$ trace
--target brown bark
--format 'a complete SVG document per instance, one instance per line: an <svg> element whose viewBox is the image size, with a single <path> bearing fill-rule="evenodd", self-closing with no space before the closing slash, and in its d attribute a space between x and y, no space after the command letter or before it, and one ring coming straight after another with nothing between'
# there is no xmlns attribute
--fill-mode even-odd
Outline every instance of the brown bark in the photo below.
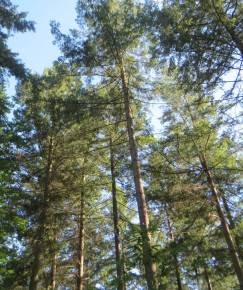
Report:
<svg viewBox="0 0 243 290"><path fill-rule="evenodd" d="M39 277L39 272L41 265L41 249L40 244L38 241L37 244L35 246L35 250L33 251L34 259L32 266L32 270L30 279L29 290L37 290L38 283Z"/></svg>
<svg viewBox="0 0 243 290"><path fill-rule="evenodd" d="M227 201L223 192L221 192L221 195L224 207L229 223L230 230L234 230L235 228L235 224L232 216L231 211L228 205ZM243 260L243 254L241 248L241 242L240 238L236 233L235 236L235 242L237 249L237 251L241 260Z"/></svg>
<svg viewBox="0 0 243 290"><path fill-rule="evenodd" d="M178 290L182 290L182 284L180 274L180 269L177 256L176 254L173 254L173 256L175 271L176 277ZM168 227L169 233L169 237L174 243L174 237L170 220L169 215L167 209L165 209L166 216Z"/></svg>
<svg viewBox="0 0 243 290"><path fill-rule="evenodd" d="M45 181L43 195L43 203L40 216L40 227L37 235L35 244L34 245L33 256L34 254L34 260L32 266L32 271L30 279L29 290L37 290L38 288L39 273L41 266L41 257L43 253L44 246L43 245L43 240L45 233L45 229L46 217L48 205L49 192L49 188L51 177L52 166L53 158L53 149L54 145L53 142L53 138L51 137L49 141L48 152L46 169L45 176Z"/></svg>
<svg viewBox="0 0 243 290"><path fill-rule="evenodd" d="M199 157L202 167L207 177L207 180L212 193L216 208L221 224L223 232L228 248L229 252L235 272L239 282L241 290L243 289L243 270L242 270L239 258L235 244L230 232L230 230L224 213L221 207L220 200L220 195L217 189L210 171L208 167L206 158L205 158L204 154L200 154Z"/></svg>
<svg viewBox="0 0 243 290"><path fill-rule="evenodd" d="M221 195L224 207L227 217L227 220L228 218L230 228L233 229L235 228L235 226L231 212L229 207L224 193L222 192L221 191Z"/></svg>
<svg viewBox="0 0 243 290"><path fill-rule="evenodd" d="M243 271L240 262L239 258L239 254L236 247L235 242L231 234L229 226L223 210L220 203L220 197L223 196L219 193L211 173L208 166L206 157L204 153L198 148L198 157L203 170L207 178L208 185L211 191L214 202L219 219L221 223L222 229L223 234L228 247L230 258L231 256L232 263L234 270L239 282L240 288L240 290L243 290ZM194 127L194 122L195 118L193 115L191 111L190 106L188 106L188 110Z"/></svg>
<svg viewBox="0 0 243 290"><path fill-rule="evenodd" d="M55 246L56 240L56 236L54 239L54 249L52 251L52 256L51 273L51 279L50 288L51 290L55 290L56 288L56 281L57 265L57 260L56 262L57 256Z"/></svg>
<svg viewBox="0 0 243 290"><path fill-rule="evenodd" d="M114 233L115 245L116 263L117 279L118 283L117 288L119 290L125 290L124 275L124 268L122 256L122 249L120 239L119 223L119 219L117 203L117 198L116 181L115 164L112 139L110 136L110 161L112 185L112 195L113 215Z"/></svg>
<svg viewBox="0 0 243 290"><path fill-rule="evenodd" d="M204 265L204 274L208 289L209 290L213 290L211 282L209 276L207 269L206 265L205 267Z"/></svg>
<svg viewBox="0 0 243 290"><path fill-rule="evenodd" d="M84 226L84 174L82 178L83 180L83 181L80 199L80 206L79 225L79 236L78 255L78 262L77 269L78 267L77 284L77 290L84 290L84 234L85 230Z"/></svg>
<svg viewBox="0 0 243 290"><path fill-rule="evenodd" d="M197 286L198 290L200 288L199 275L197 267L195 267L195 274Z"/></svg>
<svg viewBox="0 0 243 290"><path fill-rule="evenodd" d="M129 145L133 171L135 187L139 218L141 232L143 244L143 260L145 271L145 276L147 284L148 289L151 290L157 289L156 274L156 265L153 261L152 255L151 240L151 236L149 232L149 220L147 207L143 185L141 175L140 163L138 157L138 153L137 146L134 134L134 128L132 114L130 106L128 83L123 61L121 58L120 65L120 75L122 83L122 87L125 113L126 117L127 129L129 141Z"/></svg>

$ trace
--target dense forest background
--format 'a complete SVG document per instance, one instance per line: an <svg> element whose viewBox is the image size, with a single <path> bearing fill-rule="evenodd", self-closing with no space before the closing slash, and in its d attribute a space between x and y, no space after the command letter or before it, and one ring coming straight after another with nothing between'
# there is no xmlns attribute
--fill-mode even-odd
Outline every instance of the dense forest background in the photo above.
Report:
<svg viewBox="0 0 243 290"><path fill-rule="evenodd" d="M76 0L77 27L64 34L59 23L52 21L50 28L54 43L60 50L60 57L41 74L32 73L8 46L8 39L12 34L36 30L34 22L28 19L27 14L8 0L0 0L0 290L42 290L140 289L157 290L243 290L243 232L241 187L242 177L242 152L241 148L243 33L243 3L236 0L167 0L162 1L116 0ZM6 88L10 75L18 80L15 97L8 96ZM160 124L156 125L156 133L151 123L151 108L161 112Z"/></svg>

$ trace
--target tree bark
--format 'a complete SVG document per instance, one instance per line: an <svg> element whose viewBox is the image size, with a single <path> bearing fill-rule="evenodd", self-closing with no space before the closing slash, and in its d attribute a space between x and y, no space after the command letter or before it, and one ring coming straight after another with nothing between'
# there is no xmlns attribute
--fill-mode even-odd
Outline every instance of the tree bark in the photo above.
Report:
<svg viewBox="0 0 243 290"><path fill-rule="evenodd" d="M232 216L231 211L228 205L228 203L223 192L221 192L221 195L224 207L229 223L230 230L234 230L235 228L235 224ZM243 260L243 254L241 248L241 242L240 238L236 233L235 236L235 242L237 249L237 251L241 260Z"/></svg>
<svg viewBox="0 0 243 290"><path fill-rule="evenodd" d="M39 273L41 266L41 257L43 253L44 246L43 244L43 240L45 233L45 227L48 204L49 192L49 188L51 177L52 166L53 158L53 149L54 145L52 136L50 138L48 148L48 152L46 169L45 176L45 181L43 193L43 202L40 217L40 228L37 235L36 241L34 245L33 256L34 254L34 260L32 266L32 271L30 279L29 290L36 290L38 289L38 285Z"/></svg>
<svg viewBox="0 0 243 290"><path fill-rule="evenodd" d="M130 106L128 83L123 61L121 58L120 65L120 75L122 83L122 88L124 103L124 107L125 111L129 144L131 158L133 171L138 211L140 226L143 244L143 260L145 271L145 276L147 284L148 289L151 290L157 289L156 274L156 265L153 261L152 255L151 240L151 236L149 232L149 220L147 207L143 185L141 175L140 163L138 157L138 153L137 146L134 134L134 128L132 114Z"/></svg>
<svg viewBox="0 0 243 290"><path fill-rule="evenodd" d="M197 267L195 267L195 274L197 286L198 290L200 290L200 287L199 276Z"/></svg>
<svg viewBox="0 0 243 290"><path fill-rule="evenodd" d="M79 224L79 236L78 255L78 263L77 267L78 267L77 286L77 290L84 290L84 235L85 231L84 224L84 179L85 179L83 174L82 179L83 181L82 186L80 200L80 205Z"/></svg>
<svg viewBox="0 0 243 290"><path fill-rule="evenodd" d="M229 252L235 272L237 276L240 285L240 289L243 290L243 270L242 270L239 258L235 244L230 232L230 230L224 213L221 207L220 200L220 195L217 189L210 171L208 167L206 158L205 158L204 154L200 154L199 156L200 162L205 173L206 174L208 183L212 193L216 208L221 224L223 231L224 236L228 247Z"/></svg>
<svg viewBox="0 0 243 290"><path fill-rule="evenodd" d="M39 272L41 265L41 260L40 262L41 256L41 249L39 241L38 240L35 246L35 250L33 251L34 259L32 266L32 270L30 279L29 290L37 290L38 283L39 277Z"/></svg>
<svg viewBox="0 0 243 290"><path fill-rule="evenodd" d="M56 288L56 281L57 265L57 256L55 247L56 239L56 235L54 238L54 247L52 251L52 257L51 274L51 279L50 288L51 290L55 290Z"/></svg>
<svg viewBox="0 0 243 290"><path fill-rule="evenodd" d="M213 290L211 282L209 276L207 269L206 265L205 267L204 265L204 274L206 281L208 289L209 290Z"/></svg>
<svg viewBox="0 0 243 290"><path fill-rule="evenodd" d="M180 269L177 256L176 254L173 254L174 263L176 278L177 282L177 286L178 290L182 290L182 284L180 274ZM174 243L174 237L171 224L169 216L167 209L165 209L166 216L169 232L169 237Z"/></svg>
<svg viewBox="0 0 243 290"><path fill-rule="evenodd" d="M110 162L112 185L112 196L113 214L114 234L115 243L116 263L117 279L118 283L117 288L119 290L125 290L124 275L124 268L122 256L122 249L120 239L119 223L119 219L117 201L116 179L114 154L112 138L110 136Z"/></svg>

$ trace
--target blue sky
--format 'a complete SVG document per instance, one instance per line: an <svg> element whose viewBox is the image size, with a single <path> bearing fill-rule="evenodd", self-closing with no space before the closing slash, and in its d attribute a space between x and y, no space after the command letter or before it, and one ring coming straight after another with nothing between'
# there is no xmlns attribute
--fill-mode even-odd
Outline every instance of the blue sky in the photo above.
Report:
<svg viewBox="0 0 243 290"><path fill-rule="evenodd" d="M18 11L23 11L28 12L28 19L35 21L36 32L16 33L11 36L8 42L9 47L15 52L19 54L19 57L26 66L28 68L33 72L41 73L46 68L51 66L53 62L60 54L58 47L53 45L53 37L50 31L50 21L54 20L60 23L63 32L68 32L68 30L75 27L75 23L76 13L75 8L76 4L76 0L12 0L12 3L18 7ZM12 76L7 87L7 91L10 96L14 94L15 81Z"/></svg>
<svg viewBox="0 0 243 290"><path fill-rule="evenodd" d="M35 23L36 32L16 33L8 41L9 46L14 52L18 53L21 60L26 66L29 69L33 72L42 73L44 69L51 66L54 60L56 60L60 54L58 47L53 44L53 37L50 31L50 21L54 20L60 23L61 27L61 31L67 33L69 29L76 27L75 18L76 20L76 13L75 9L77 0L12 0L13 4L18 6L18 11L23 11L28 12L27 20L34 20L36 24ZM154 127L159 127L158 119L161 114L161 109L157 106L151 106L152 113L152 117L151 121ZM7 92L10 97L15 94L15 87L16 81L12 76L7 87Z"/></svg>
<svg viewBox="0 0 243 290"><path fill-rule="evenodd" d="M29 68L35 72L41 73L45 67L50 67L52 63L58 56L60 54L57 47L53 45L53 37L50 32L50 21L55 20L61 24L62 30L66 32L75 26L76 11L75 13L76 0L12 0L13 3L19 7L18 10L28 12L28 19L36 21L36 32L18 33L14 34L9 41L9 45L13 51L19 53L19 57L26 65Z"/></svg>

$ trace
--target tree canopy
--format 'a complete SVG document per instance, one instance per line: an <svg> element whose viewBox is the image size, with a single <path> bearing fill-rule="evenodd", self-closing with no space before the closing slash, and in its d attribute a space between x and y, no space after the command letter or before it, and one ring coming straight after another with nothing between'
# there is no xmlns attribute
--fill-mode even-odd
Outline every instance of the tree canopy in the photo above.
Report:
<svg viewBox="0 0 243 290"><path fill-rule="evenodd" d="M34 30L34 22L26 20L27 13L20 12L9 0L0 0L0 69L2 78L0 92L0 289L24 290L61 289L91 290L95 289L202 290L243 290L243 233L241 184L242 180L241 122L242 51L242 3L233 0L179 1L85 0L76 1L77 27L64 34L59 23L52 21L50 29L55 43L60 48L60 55L51 66L39 74L31 72L8 47L7 42L10 33ZM19 79L14 99L7 95L4 83L10 74ZM160 118L153 127L156 111L160 111Z"/></svg>

